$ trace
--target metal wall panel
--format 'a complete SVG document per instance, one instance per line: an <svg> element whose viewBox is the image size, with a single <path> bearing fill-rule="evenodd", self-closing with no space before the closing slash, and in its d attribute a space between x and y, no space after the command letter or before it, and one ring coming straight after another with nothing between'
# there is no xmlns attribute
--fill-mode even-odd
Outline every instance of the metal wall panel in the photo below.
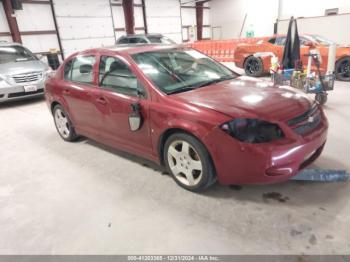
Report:
<svg viewBox="0 0 350 262"><path fill-rule="evenodd" d="M63 48L64 55L67 56L77 51L81 51L85 49L90 48L112 45L115 44L115 37L109 0L76 0L72 1L68 0L54 0L54 6L56 14L57 22Z"/></svg>
<svg viewBox="0 0 350 262"><path fill-rule="evenodd" d="M24 47L25 46L35 53L46 52L53 48L59 50L59 46L57 36L56 34L50 34L46 35L23 35L21 36Z"/></svg>
<svg viewBox="0 0 350 262"><path fill-rule="evenodd" d="M23 10L16 10L16 17L18 25L20 31L38 31L55 30L55 27L50 5L46 4L29 4L23 3Z"/></svg>
<svg viewBox="0 0 350 262"><path fill-rule="evenodd" d="M143 8L142 7L134 6L134 11L135 27L138 28L144 28L143 10ZM144 31L141 33L145 33Z"/></svg>
<svg viewBox="0 0 350 262"><path fill-rule="evenodd" d="M182 25L185 26L196 26L196 9L194 8L183 8L181 9Z"/></svg>
<svg viewBox="0 0 350 262"><path fill-rule="evenodd" d="M6 17L2 2L0 0L0 32L10 32L10 31Z"/></svg>
<svg viewBox="0 0 350 262"><path fill-rule="evenodd" d="M194 2L188 3L188 1L182 0L181 0L182 4L181 11L182 26L197 26L196 10L195 6L196 7ZM211 28L205 26L210 26L210 7L209 2L205 2L203 6L205 7L203 10L203 21L202 38L211 38ZM190 39L188 38L189 30L188 28L184 28L183 27L182 32L183 41L189 41Z"/></svg>
<svg viewBox="0 0 350 262"><path fill-rule="evenodd" d="M45 52L49 52L51 48L59 50L59 46L58 39L56 34L35 34L38 31L55 31L55 27L52 13L50 5L46 3L40 4L23 3L23 10L15 10L16 19L18 24L19 32L30 32L34 34L29 35L21 34L23 45L30 49L33 53ZM0 1L0 32L10 32L6 18L2 3ZM0 37L0 41L1 40L12 42L12 36L6 36Z"/></svg>
<svg viewBox="0 0 350 262"><path fill-rule="evenodd" d="M210 9L203 9L203 25L210 25Z"/></svg>
<svg viewBox="0 0 350 262"><path fill-rule="evenodd" d="M125 28L125 21L123 7L121 6L112 6L113 19L115 28Z"/></svg>
<svg viewBox="0 0 350 262"><path fill-rule="evenodd" d="M170 38L176 42L181 43L182 41L181 13L180 12L180 2L177 0L161 0L163 1L155 0L145 0L147 25L149 33L160 33Z"/></svg>

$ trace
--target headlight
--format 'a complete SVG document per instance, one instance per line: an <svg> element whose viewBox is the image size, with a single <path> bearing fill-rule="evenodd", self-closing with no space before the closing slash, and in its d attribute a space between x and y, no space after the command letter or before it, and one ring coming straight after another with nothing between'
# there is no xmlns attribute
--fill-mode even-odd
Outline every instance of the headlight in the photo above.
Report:
<svg viewBox="0 0 350 262"><path fill-rule="evenodd" d="M55 72L56 71L54 71L50 68L48 69L44 72L44 77L46 78L50 78L54 76Z"/></svg>
<svg viewBox="0 0 350 262"><path fill-rule="evenodd" d="M7 85L10 83L8 82L10 82L8 77L3 75L0 75L0 83Z"/></svg>
<svg viewBox="0 0 350 262"><path fill-rule="evenodd" d="M233 137L243 142L250 143L264 143L273 141L285 137L282 131L278 125L264 121L256 119L236 119L221 125L222 130L223 130Z"/></svg>

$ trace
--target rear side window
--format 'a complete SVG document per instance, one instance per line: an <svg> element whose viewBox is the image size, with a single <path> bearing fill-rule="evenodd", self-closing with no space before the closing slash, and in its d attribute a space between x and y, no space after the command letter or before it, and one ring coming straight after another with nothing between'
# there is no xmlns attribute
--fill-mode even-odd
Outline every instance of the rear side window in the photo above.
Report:
<svg viewBox="0 0 350 262"><path fill-rule="evenodd" d="M162 42L160 37L149 36L148 38L151 43L162 43Z"/></svg>
<svg viewBox="0 0 350 262"><path fill-rule="evenodd" d="M118 40L118 44L125 44L129 43L129 39L127 38L122 38Z"/></svg>
<svg viewBox="0 0 350 262"><path fill-rule="evenodd" d="M129 43L147 43L147 41L145 39L141 38L129 38Z"/></svg>
<svg viewBox="0 0 350 262"><path fill-rule="evenodd" d="M66 63L64 70L64 77L65 79L73 82L91 84L93 83L93 69L95 62L96 61L94 56L79 56Z"/></svg>

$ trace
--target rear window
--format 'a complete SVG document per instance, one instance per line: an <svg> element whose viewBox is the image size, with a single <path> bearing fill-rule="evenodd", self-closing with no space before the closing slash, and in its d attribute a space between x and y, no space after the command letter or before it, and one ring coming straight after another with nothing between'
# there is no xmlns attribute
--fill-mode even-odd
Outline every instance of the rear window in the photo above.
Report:
<svg viewBox="0 0 350 262"><path fill-rule="evenodd" d="M2 46L4 47L0 47L0 64L3 64L13 62L19 62L24 61L37 60L37 58L27 49L21 46Z"/></svg>
<svg viewBox="0 0 350 262"><path fill-rule="evenodd" d="M170 44L174 44L175 42L168 38L163 36L148 36L149 41L152 43L157 43Z"/></svg>

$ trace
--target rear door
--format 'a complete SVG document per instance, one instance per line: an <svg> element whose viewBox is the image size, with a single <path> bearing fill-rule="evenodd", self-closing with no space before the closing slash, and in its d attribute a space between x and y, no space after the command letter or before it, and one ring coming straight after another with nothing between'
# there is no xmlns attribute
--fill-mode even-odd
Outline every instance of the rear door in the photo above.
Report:
<svg viewBox="0 0 350 262"><path fill-rule="evenodd" d="M96 65L97 67L96 58L94 55L85 55L81 56L77 56L65 64L64 73L64 80L61 85L62 89L62 95L68 106L68 110L71 118L76 127L92 134L97 134L101 124L98 111L96 105L96 97L99 91L96 84Z"/></svg>
<svg viewBox="0 0 350 262"><path fill-rule="evenodd" d="M101 130L101 135L107 140L112 141L120 146L132 151L139 153L143 153L152 154L152 148L150 130L149 107L150 100L149 100L145 89L130 67L128 63L124 58L116 56L101 55L99 65L99 73L98 78L100 90L99 100L104 102L98 105L99 111L103 120L103 126ZM132 112L132 104L138 104L140 107L140 113L142 117L142 123L140 129L136 131L131 131L129 124L129 117Z"/></svg>

